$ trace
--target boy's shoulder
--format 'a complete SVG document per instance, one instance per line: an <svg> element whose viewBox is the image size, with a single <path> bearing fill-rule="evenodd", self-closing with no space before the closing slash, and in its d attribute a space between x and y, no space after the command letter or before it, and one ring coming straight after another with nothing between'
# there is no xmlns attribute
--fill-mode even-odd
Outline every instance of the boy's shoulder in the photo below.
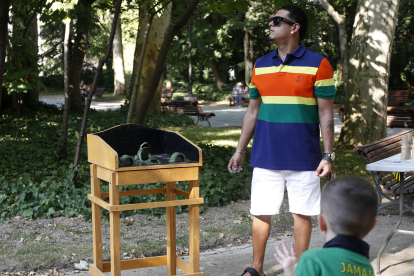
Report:
<svg viewBox="0 0 414 276"><path fill-rule="evenodd" d="M373 275L374 271L368 259L364 256L346 249L333 247L335 248L312 249L305 251L300 258L296 269L295 276L307 275L311 276L316 275L337 275L343 273L350 273L353 275L359 274L360 275Z"/></svg>

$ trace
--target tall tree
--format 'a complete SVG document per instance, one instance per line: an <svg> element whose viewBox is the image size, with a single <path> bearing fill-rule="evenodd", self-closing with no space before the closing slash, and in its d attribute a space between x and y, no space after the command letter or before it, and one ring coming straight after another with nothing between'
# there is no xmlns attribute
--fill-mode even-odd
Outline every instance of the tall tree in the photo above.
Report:
<svg viewBox="0 0 414 276"><path fill-rule="evenodd" d="M355 146L368 143L385 137L387 128L386 126L388 95L388 85L391 54L399 4L399 0L359 0L354 26L350 54L350 69L349 74L350 80L346 94L344 117L340 136L337 146L342 147Z"/></svg>
<svg viewBox="0 0 414 276"><path fill-rule="evenodd" d="M82 68L87 47L88 43L88 38L90 27L92 23L92 4L97 0L79 0L79 2L75 9L77 16L75 25L76 31L76 35L74 40L74 44L70 60L69 77L69 81L70 107L76 109L83 110L85 103L83 97L80 93L80 88L79 86Z"/></svg>
<svg viewBox="0 0 414 276"><path fill-rule="evenodd" d="M69 112L70 108L69 85L69 45L71 25L70 15L70 11L67 11L67 16L64 21L65 23L64 49L64 90L65 102L63 115L62 134L61 151L65 156L67 153L67 140L68 132ZM70 0L67 1L70 3Z"/></svg>
<svg viewBox="0 0 414 276"><path fill-rule="evenodd" d="M1 112L1 108L2 90L3 76L6 54L6 49L8 41L7 37L8 35L9 10L10 4L10 0L3 0L1 1L0 2L0 114Z"/></svg>
<svg viewBox="0 0 414 276"><path fill-rule="evenodd" d="M113 59L115 76L114 79L114 95L126 95L125 71L124 66L124 60L123 49L122 38L121 21L120 17L116 25L116 31L114 39L113 48ZM111 23L113 20L113 14L110 14Z"/></svg>
<svg viewBox="0 0 414 276"><path fill-rule="evenodd" d="M139 15L140 18L134 58L134 65L132 77L131 88L132 88L130 104L127 119L127 123L131 123L134 110L140 108L141 103L140 99L141 95L140 91L145 91L152 76L158 54L160 50L160 46L163 42L164 34L168 26L171 19L171 10L172 4L168 11L163 10L170 4L171 0L157 2L155 5L152 1L146 1L142 0ZM159 95L161 92L161 81L157 91ZM158 28L154 30L151 28L154 23ZM160 3L162 7L157 7Z"/></svg>
<svg viewBox="0 0 414 276"><path fill-rule="evenodd" d="M349 78L349 72L348 74L349 69L348 48L348 43L346 29L346 15L338 13L330 3L326 0L319 0L319 2L322 6L328 13L338 25L339 32L338 36L339 40L341 58L342 68L342 75L344 86L345 91L347 90L347 86Z"/></svg>
<svg viewBox="0 0 414 276"><path fill-rule="evenodd" d="M165 34L165 37L160 50L155 67L150 83L147 90L143 95L141 104L139 110L138 108L134 123L143 125L145 117L158 88L160 83L161 78L163 74L166 59L173 40L175 36L178 32L188 21L195 10L200 0L190 0L186 8L177 21L171 22Z"/></svg>

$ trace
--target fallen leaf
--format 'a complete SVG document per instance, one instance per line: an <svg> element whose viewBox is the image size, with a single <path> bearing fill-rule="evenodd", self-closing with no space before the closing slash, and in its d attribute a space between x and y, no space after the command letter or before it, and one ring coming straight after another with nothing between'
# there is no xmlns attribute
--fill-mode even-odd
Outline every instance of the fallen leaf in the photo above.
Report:
<svg viewBox="0 0 414 276"><path fill-rule="evenodd" d="M228 244L227 247L229 248L233 246L233 244Z"/></svg>
<svg viewBox="0 0 414 276"><path fill-rule="evenodd" d="M290 231L285 231L284 236L292 236L292 232Z"/></svg>
<svg viewBox="0 0 414 276"><path fill-rule="evenodd" d="M26 240L24 238L21 238L20 243L22 243Z"/></svg>
<svg viewBox="0 0 414 276"><path fill-rule="evenodd" d="M219 235L220 238L224 238L224 233L220 233L220 237Z"/></svg>
<svg viewBox="0 0 414 276"><path fill-rule="evenodd" d="M277 240L281 240L281 238L277 237L274 238Z"/></svg>
<svg viewBox="0 0 414 276"><path fill-rule="evenodd" d="M236 224L241 224L241 221L239 220L234 220L233 223Z"/></svg>

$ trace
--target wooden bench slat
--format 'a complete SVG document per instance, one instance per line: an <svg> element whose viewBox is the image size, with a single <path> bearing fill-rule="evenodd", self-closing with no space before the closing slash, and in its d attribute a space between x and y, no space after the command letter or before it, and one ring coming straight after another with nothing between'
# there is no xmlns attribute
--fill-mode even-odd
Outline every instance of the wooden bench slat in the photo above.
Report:
<svg viewBox="0 0 414 276"><path fill-rule="evenodd" d="M198 102L199 101L184 101L179 100L175 101L164 101L160 104L162 109L167 109L174 113L181 114L185 114L191 116L197 116L197 120L198 119L196 124L198 124L198 121L207 121L209 125L210 126L211 126L209 121L207 120L210 118L216 115L214 114L216 113L204 113L201 107Z"/></svg>

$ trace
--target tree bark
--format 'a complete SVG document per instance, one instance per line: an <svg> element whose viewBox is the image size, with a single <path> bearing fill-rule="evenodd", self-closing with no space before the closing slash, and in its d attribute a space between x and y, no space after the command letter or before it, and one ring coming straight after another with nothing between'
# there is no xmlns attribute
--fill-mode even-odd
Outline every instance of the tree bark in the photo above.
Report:
<svg viewBox="0 0 414 276"><path fill-rule="evenodd" d="M116 26L116 31L113 46L113 51L114 77L114 95L126 95L125 71L124 66L123 47L122 40L121 19L119 19ZM111 23L113 19L113 14L110 14Z"/></svg>
<svg viewBox="0 0 414 276"><path fill-rule="evenodd" d="M137 39L137 47L141 46L141 50L139 53L136 48L135 54L139 54L139 60L136 69L134 63L134 69L135 73L134 78L131 84L133 88L127 118L127 124L131 123L132 119L132 116L136 106L136 100L140 86L141 81L142 77L142 72L145 56L147 46L152 24L153 19L153 15L150 15L149 12L148 7L142 7L143 13L141 13L141 9L139 14L145 14L145 16L141 17L140 24L145 25L145 28L139 28L139 30L143 30L143 37L141 43L138 43L140 39L140 33L138 34Z"/></svg>
<svg viewBox="0 0 414 276"><path fill-rule="evenodd" d="M219 88L223 85L223 81L220 72L220 67L216 61L214 55L214 50L212 46L210 46L208 52L210 56L211 62L211 67L215 81L216 87Z"/></svg>
<svg viewBox="0 0 414 276"><path fill-rule="evenodd" d="M140 53L139 51L140 57L144 51L144 44L145 46L145 54L143 57L143 63L141 68L139 63L137 67L138 75L135 77L133 94L131 98L130 111L128 115L131 115L130 123L132 120L132 115L133 111L143 108L142 101L143 96L147 91L151 81L159 52L165 36L165 33L171 21L171 16L172 4L170 4L168 9L163 11L162 16L152 15L150 16L154 18L150 18L146 16L142 23L145 25L151 19L153 27L148 33L147 31L143 34L136 38L139 40L138 45L142 45ZM162 80L160 80L155 92L156 96L155 97L156 101L153 101L148 108L149 109L155 111L160 111L161 101ZM136 96L133 102L132 98L134 94L136 90ZM140 67L142 71L139 71ZM141 63L141 56L140 61Z"/></svg>
<svg viewBox="0 0 414 276"><path fill-rule="evenodd" d="M38 37L37 18L36 13L32 18L31 22L27 24L26 30L26 34L24 38L29 41L29 44L36 57L38 53ZM39 85L37 80L31 80L31 82L33 89L28 90L27 93L23 93L21 96L24 104L31 103L35 103L39 102L39 90L38 92ZM29 62L28 61L26 67L35 72L39 69L37 69L37 64Z"/></svg>
<svg viewBox="0 0 414 276"><path fill-rule="evenodd" d="M344 90L347 91L348 84L349 80L349 67L348 48L348 44L346 32L346 19L345 15L341 15L336 11L334 9L327 0L319 0L319 2L322 6L328 13L338 25L339 33L339 38L340 50L342 65L342 78L344 86Z"/></svg>
<svg viewBox="0 0 414 276"><path fill-rule="evenodd" d="M393 43L396 22L399 4L399 0L359 0L357 10L357 14L355 20L350 55L350 80L346 95L343 121L340 138L337 144L338 147L353 147L371 142L385 137L387 133L387 119L388 85L390 65L390 60Z"/></svg>
<svg viewBox="0 0 414 276"><path fill-rule="evenodd" d="M246 84L250 84L252 75L253 67L253 47L252 32L251 30L247 30L245 31L244 42L244 47L245 67L245 80Z"/></svg>
<svg viewBox="0 0 414 276"><path fill-rule="evenodd" d="M4 0L0 1L0 115L1 113L1 107L2 91L2 87L4 70L6 51L6 49L8 41L7 37L8 33L9 9L10 5L10 0Z"/></svg>
<svg viewBox="0 0 414 276"><path fill-rule="evenodd" d="M167 31L158 56L156 64L150 84L147 91L143 96L142 101L141 108L137 110L137 114L135 119L135 123L143 125L145 118L147 112L155 95L161 79L165 66L166 58L172 43L174 37L178 32L188 21L195 10L200 0L191 0L187 6L186 10L178 20L170 25Z"/></svg>
<svg viewBox="0 0 414 276"><path fill-rule="evenodd" d="M67 152L67 144L68 128L69 112L70 108L69 87L69 44L71 24L70 21L65 23L64 49L64 85L65 103L63 113L63 124L61 148L61 152L66 156ZM70 18L70 14L68 11L68 18ZM69 4L70 0L68 0Z"/></svg>
<svg viewBox="0 0 414 276"><path fill-rule="evenodd" d="M78 5L82 5L83 7L82 11L79 11L76 22L76 35L73 48L70 62L69 77L69 87L70 105L72 109L84 110L85 104L83 97L80 93L80 77L81 73L87 45L88 41L88 35L89 27L91 19L91 4L96 0L82 0L84 1L79 1Z"/></svg>

